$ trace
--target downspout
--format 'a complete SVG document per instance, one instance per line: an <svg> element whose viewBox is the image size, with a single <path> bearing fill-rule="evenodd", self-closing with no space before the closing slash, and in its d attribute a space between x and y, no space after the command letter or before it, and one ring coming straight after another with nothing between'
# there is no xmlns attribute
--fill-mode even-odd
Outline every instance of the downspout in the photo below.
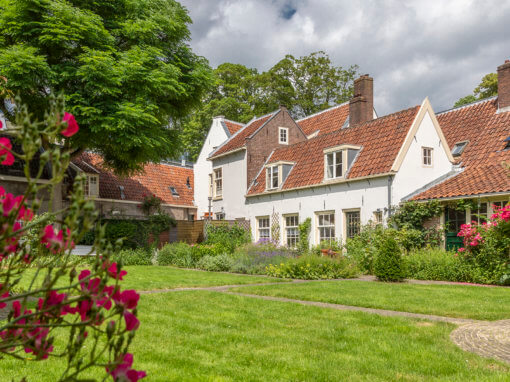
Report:
<svg viewBox="0 0 510 382"><path fill-rule="evenodd" d="M387 204L388 212L388 216L389 218L392 214L392 207L391 209L392 201L392 186L394 178L394 175L389 175L388 178L388 183L387 188L388 192L387 193L388 199Z"/></svg>

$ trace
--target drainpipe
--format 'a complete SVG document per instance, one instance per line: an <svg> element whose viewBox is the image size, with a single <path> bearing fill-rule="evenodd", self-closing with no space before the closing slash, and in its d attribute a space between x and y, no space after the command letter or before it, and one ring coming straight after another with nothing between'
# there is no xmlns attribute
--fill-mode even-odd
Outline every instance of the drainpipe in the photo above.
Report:
<svg viewBox="0 0 510 382"><path fill-rule="evenodd" d="M388 206L387 205L388 210L388 216L389 218L392 214L392 208L391 210L392 201L392 184L394 179L394 175L389 175L388 178L388 183L387 187L388 191L387 197L388 195L388 202L387 200Z"/></svg>

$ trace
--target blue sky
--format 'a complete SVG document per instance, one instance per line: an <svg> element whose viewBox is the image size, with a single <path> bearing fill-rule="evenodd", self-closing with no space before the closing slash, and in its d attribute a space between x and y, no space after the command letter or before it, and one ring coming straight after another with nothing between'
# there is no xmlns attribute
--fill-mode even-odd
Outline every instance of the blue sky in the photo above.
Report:
<svg viewBox="0 0 510 382"><path fill-rule="evenodd" d="M336 65L347 66L358 63L361 73L368 73L374 77L376 109L380 115L389 113L418 104L428 95L436 112L447 109L459 98L472 92L484 74L496 71L496 67L510 57L510 0L454 1L392 1L290 0L180 0L187 8L194 23L190 27L192 35L191 45L196 53L205 56L214 67L224 62L233 62L263 70L268 69L286 54L301 56L320 50L326 51Z"/></svg>

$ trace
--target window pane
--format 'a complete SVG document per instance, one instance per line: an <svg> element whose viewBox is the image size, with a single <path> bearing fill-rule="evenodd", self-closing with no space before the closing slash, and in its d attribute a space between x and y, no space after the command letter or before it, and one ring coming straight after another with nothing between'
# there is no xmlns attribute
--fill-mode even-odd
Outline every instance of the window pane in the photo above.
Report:
<svg viewBox="0 0 510 382"><path fill-rule="evenodd" d="M360 212L358 211L354 211L350 212L346 212L346 233L348 238L352 238L359 234L360 230Z"/></svg>

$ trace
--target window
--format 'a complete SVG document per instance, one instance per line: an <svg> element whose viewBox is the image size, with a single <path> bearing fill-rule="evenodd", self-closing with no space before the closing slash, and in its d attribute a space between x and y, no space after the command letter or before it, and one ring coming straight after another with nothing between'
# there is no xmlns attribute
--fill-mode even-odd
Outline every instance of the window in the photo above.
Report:
<svg viewBox="0 0 510 382"><path fill-rule="evenodd" d="M125 190L124 186L120 185L117 187L119 187L121 200L125 200L125 194L124 190Z"/></svg>
<svg viewBox="0 0 510 382"><path fill-rule="evenodd" d="M504 150L509 150L510 148L510 136L505 139L506 144Z"/></svg>
<svg viewBox="0 0 510 382"><path fill-rule="evenodd" d="M266 182L267 189L275 189L279 187L279 166L277 165L275 166L268 167L266 171L267 171Z"/></svg>
<svg viewBox="0 0 510 382"><path fill-rule="evenodd" d="M343 176L343 151L335 151L337 152L326 153L326 178L331 179L338 178Z"/></svg>
<svg viewBox="0 0 510 382"><path fill-rule="evenodd" d="M346 237L348 238L352 238L356 236L360 233L360 212L359 210L357 211L349 211L345 212L346 228Z"/></svg>
<svg viewBox="0 0 510 382"><path fill-rule="evenodd" d="M212 197L213 195L213 175L212 173L208 175L209 177L209 197Z"/></svg>
<svg viewBox="0 0 510 382"><path fill-rule="evenodd" d="M85 195L90 196L98 196L99 194L99 187L98 182L99 184L99 179L97 175L87 175L87 177L85 183L84 191Z"/></svg>
<svg viewBox="0 0 510 382"><path fill-rule="evenodd" d="M216 220L225 220L225 213L223 212L219 212L221 213L216 213Z"/></svg>
<svg viewBox="0 0 510 382"><path fill-rule="evenodd" d="M482 223L487 221L488 212L488 208L487 203L480 203L475 209L471 210L471 219L472 221L476 221L478 223Z"/></svg>
<svg viewBox="0 0 510 382"><path fill-rule="evenodd" d="M288 128L280 127L279 130L279 143L282 144L288 144Z"/></svg>
<svg viewBox="0 0 510 382"><path fill-rule="evenodd" d="M373 216L373 221L376 225L378 224L382 224L383 222L383 216L382 211L377 210L379 211L374 211Z"/></svg>
<svg viewBox="0 0 510 382"><path fill-rule="evenodd" d="M423 147L422 149L423 157L422 164L425 166L432 166L432 157L433 149L431 148Z"/></svg>
<svg viewBox="0 0 510 382"><path fill-rule="evenodd" d="M188 189L191 189L190 177L187 177L186 185Z"/></svg>
<svg viewBox="0 0 510 382"><path fill-rule="evenodd" d="M169 188L171 192L172 196L179 197L179 194L175 188L176 187L170 186Z"/></svg>
<svg viewBox="0 0 510 382"><path fill-rule="evenodd" d="M498 210L506 206L510 202L506 201L496 201L498 202L493 202L492 205L494 211Z"/></svg>
<svg viewBox="0 0 510 382"><path fill-rule="evenodd" d="M214 197L221 197L222 195L222 168L219 168L214 170Z"/></svg>
<svg viewBox="0 0 510 382"><path fill-rule="evenodd" d="M452 150L452 155L455 156L460 156L464 150L468 143L468 141L463 141L465 142L459 142L455 144Z"/></svg>
<svg viewBox="0 0 510 382"><path fill-rule="evenodd" d="M299 220L299 215L290 215L285 217L285 227L286 243L289 248L296 248L299 238L299 232L298 228Z"/></svg>
<svg viewBox="0 0 510 382"><path fill-rule="evenodd" d="M194 221L195 219L195 218L194 214L189 214L188 216L188 220L190 221Z"/></svg>
<svg viewBox="0 0 510 382"><path fill-rule="evenodd" d="M258 231L257 232L258 236L258 240L270 240L270 221L269 217L261 217L257 218L257 227Z"/></svg>
<svg viewBox="0 0 510 382"><path fill-rule="evenodd" d="M328 241L330 242L335 239L335 213L319 213L317 217L318 219L318 223L317 228L318 230L319 242Z"/></svg>

